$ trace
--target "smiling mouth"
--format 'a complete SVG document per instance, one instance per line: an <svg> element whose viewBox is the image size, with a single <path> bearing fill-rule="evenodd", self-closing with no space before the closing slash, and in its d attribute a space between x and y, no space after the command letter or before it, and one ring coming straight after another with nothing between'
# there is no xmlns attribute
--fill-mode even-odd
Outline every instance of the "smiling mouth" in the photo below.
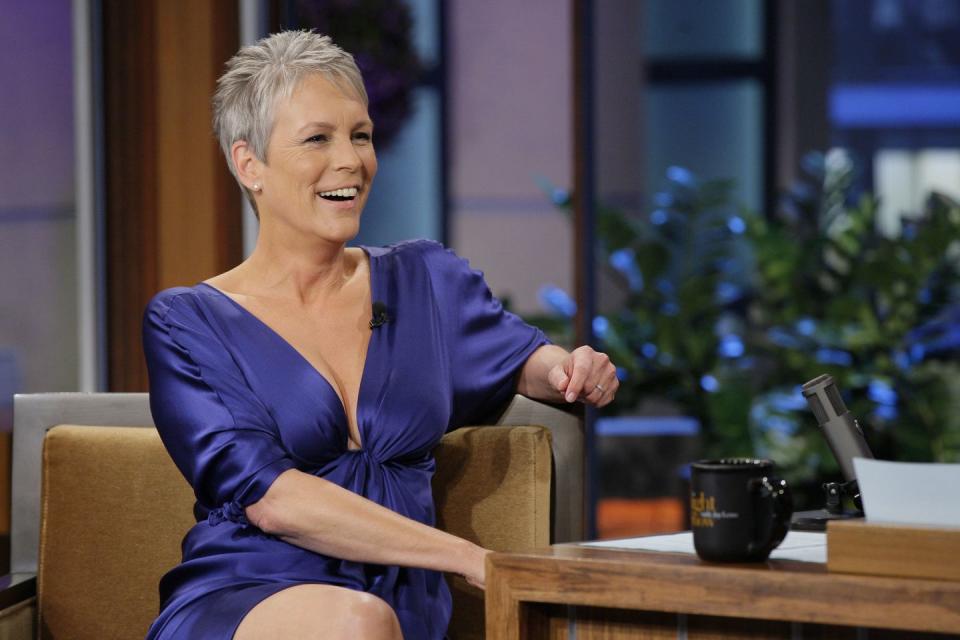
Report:
<svg viewBox="0 0 960 640"><path fill-rule="evenodd" d="M339 202L352 201L357 197L359 190L355 187L349 187L330 191L320 192L317 195L326 200L334 202Z"/></svg>

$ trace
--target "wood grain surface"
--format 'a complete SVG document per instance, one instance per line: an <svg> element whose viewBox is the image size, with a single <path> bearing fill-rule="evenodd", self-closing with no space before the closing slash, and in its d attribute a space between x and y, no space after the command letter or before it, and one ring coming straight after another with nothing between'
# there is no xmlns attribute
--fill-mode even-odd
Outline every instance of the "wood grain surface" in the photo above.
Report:
<svg viewBox="0 0 960 640"><path fill-rule="evenodd" d="M922 528L888 524L879 524L860 521L836 521L828 523L828 569L833 572L927 578L960 581L960 528Z"/></svg>
<svg viewBox="0 0 960 640"><path fill-rule="evenodd" d="M754 564L713 564L691 555L589 548L575 545L557 545L541 551L521 554L492 554L488 556L486 607L488 639L570 638L569 630L575 629L575 640L635 638L858 638L855 627L892 630L882 634L872 633L867 637L928 638L927 633L960 634L960 582L829 573L823 564L773 560Z"/></svg>

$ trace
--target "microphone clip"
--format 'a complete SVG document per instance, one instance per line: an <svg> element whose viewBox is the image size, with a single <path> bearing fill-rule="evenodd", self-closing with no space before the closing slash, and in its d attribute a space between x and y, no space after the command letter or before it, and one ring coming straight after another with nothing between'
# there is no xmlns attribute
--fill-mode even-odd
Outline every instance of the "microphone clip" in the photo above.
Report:
<svg viewBox="0 0 960 640"><path fill-rule="evenodd" d="M831 514L844 514L845 510L843 502L845 498L853 502L855 508L854 515L862 515L863 511L861 498L857 480L842 482L827 482L822 485L825 495L825 504L824 509Z"/></svg>
<svg viewBox="0 0 960 640"><path fill-rule="evenodd" d="M390 321L390 317L386 310L386 305L383 303L378 301L373 304L372 316L369 322L369 326L371 330L378 328L382 326Z"/></svg>

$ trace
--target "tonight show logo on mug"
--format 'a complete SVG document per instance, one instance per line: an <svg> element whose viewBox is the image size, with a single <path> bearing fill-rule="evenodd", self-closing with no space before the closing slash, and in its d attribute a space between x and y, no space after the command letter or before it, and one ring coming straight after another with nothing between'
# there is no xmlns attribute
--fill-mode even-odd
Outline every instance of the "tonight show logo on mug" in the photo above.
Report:
<svg viewBox="0 0 960 640"><path fill-rule="evenodd" d="M706 496L702 491L697 495L691 495L691 522L693 527L713 527L715 519L735 519L740 517L740 513L717 510L715 496Z"/></svg>

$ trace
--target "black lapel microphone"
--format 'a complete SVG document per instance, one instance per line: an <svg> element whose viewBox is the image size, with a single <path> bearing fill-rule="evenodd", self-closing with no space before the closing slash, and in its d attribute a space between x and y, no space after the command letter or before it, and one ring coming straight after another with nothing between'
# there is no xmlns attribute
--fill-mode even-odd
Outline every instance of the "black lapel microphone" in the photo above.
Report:
<svg viewBox="0 0 960 640"><path fill-rule="evenodd" d="M374 301L372 304L372 317L369 324L371 330L379 327L387 323L391 320L387 312L386 304L380 301Z"/></svg>

